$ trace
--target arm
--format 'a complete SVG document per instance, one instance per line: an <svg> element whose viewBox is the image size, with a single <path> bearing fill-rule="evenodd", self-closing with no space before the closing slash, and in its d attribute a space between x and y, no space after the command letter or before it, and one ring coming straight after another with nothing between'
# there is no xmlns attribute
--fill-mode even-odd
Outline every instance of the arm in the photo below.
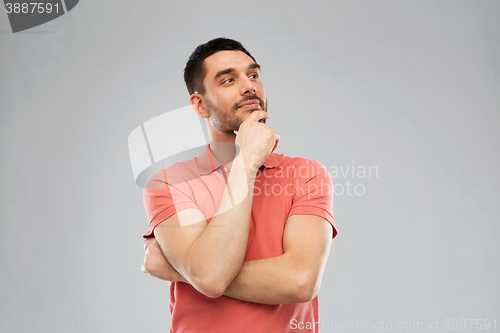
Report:
<svg viewBox="0 0 500 333"><path fill-rule="evenodd" d="M151 237L146 239L144 244L145 252L144 264L142 265L141 270L145 273L149 273L150 275L160 279L169 281L174 282L181 282L190 283L181 275L175 270L165 257L155 238Z"/></svg>
<svg viewBox="0 0 500 333"><path fill-rule="evenodd" d="M308 210L312 213L301 213L306 215L293 214L286 221L283 237L283 255L276 257L259 260L244 262L239 273L225 291L224 295L246 301L268 304L274 304L304 302L314 298L317 294L328 255L331 243L333 219L328 219L332 224L328 223L324 218L313 214L313 210ZM303 211L305 207L321 207L322 211L331 212L333 197L333 185L326 169L316 162L309 164L311 177L303 180L304 184L294 197L294 205L291 210L299 209ZM324 185L327 191L316 191ZM337 230L333 229L333 237Z"/></svg>
<svg viewBox="0 0 500 333"><path fill-rule="evenodd" d="M228 182L217 211L209 225L202 212L195 208L190 208L179 211L159 224L154 230L154 234L160 248L172 266L191 284L199 291L209 297L219 297L241 268L247 245L251 208L253 199L251 188L253 188L253 179L251 174L245 171L241 155L234 161L228 178ZM240 203L233 208L232 203L234 197L239 198ZM214 271L213 267L219 267Z"/></svg>
<svg viewBox="0 0 500 333"><path fill-rule="evenodd" d="M241 153L234 159L228 178L226 187L216 213L209 225L202 214L197 208L189 208L180 211L161 222L154 230L154 235L163 254L174 269L199 291L209 297L219 297L238 273L242 265L247 245L256 169L253 165L261 165L270 152L279 136L266 125L257 121L268 116L266 112L253 112L243 123L237 136L237 142L241 149Z"/></svg>
<svg viewBox="0 0 500 333"><path fill-rule="evenodd" d="M327 261L332 239L332 227L329 222L320 217L312 215L292 215L286 222L283 238L283 244L284 254L277 257L244 262L240 272L225 291L224 295L241 300L264 304L284 304L306 302L317 296L319 290L324 269Z"/></svg>
<svg viewBox="0 0 500 333"><path fill-rule="evenodd" d="M264 304L285 304L306 302L316 297L319 291L322 276L327 260L331 244L332 227L327 221L320 217L312 215L293 215L286 222L283 239L284 255L265 259L248 261L244 262L239 273L225 291L223 295L245 301ZM155 277L166 280L178 282L187 282L168 262L153 240L146 254L144 271Z"/></svg>

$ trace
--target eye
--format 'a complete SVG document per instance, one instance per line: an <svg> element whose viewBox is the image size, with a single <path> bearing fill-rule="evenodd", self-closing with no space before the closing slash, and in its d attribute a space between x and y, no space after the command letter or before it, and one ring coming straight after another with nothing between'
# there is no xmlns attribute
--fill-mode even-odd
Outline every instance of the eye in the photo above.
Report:
<svg viewBox="0 0 500 333"><path fill-rule="evenodd" d="M259 76L256 72L255 74L251 74L249 77L254 79L258 79L259 77Z"/></svg>
<svg viewBox="0 0 500 333"><path fill-rule="evenodd" d="M223 83L221 84L233 82L234 81L233 78L229 78L227 79L221 82Z"/></svg>

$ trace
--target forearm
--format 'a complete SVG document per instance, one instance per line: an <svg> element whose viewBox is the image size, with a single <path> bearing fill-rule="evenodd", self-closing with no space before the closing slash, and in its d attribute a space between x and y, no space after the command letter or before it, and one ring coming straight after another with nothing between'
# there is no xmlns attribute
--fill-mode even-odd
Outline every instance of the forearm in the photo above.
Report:
<svg viewBox="0 0 500 333"><path fill-rule="evenodd" d="M263 304L287 304L305 302L316 296L318 283L311 283L310 276L306 268L286 253L280 256L264 259L248 261L244 262L239 273L227 288L223 295L233 298L245 301Z"/></svg>
<svg viewBox="0 0 500 333"><path fill-rule="evenodd" d="M234 159L224 192L216 213L203 232L193 244L189 253L187 268L187 279L196 284L203 279L203 284L213 286L222 293L238 273L243 263L247 245L251 212L253 200L253 189L255 176L251 169L246 167L241 154Z"/></svg>

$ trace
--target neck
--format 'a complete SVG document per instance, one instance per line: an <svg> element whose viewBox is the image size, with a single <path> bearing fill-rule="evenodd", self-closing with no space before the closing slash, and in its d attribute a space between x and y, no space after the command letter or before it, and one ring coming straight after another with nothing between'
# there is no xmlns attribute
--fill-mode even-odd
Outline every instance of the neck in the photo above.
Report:
<svg viewBox="0 0 500 333"><path fill-rule="evenodd" d="M236 152L235 141L236 135L233 133L223 133L216 130L208 120L207 125L208 133L210 144L210 148L214 157L220 163L225 164L230 163L234 159Z"/></svg>
<svg viewBox="0 0 500 333"><path fill-rule="evenodd" d="M234 143L230 142L212 142L211 140L210 145L210 149L214 158L220 163L223 164L227 164L233 161L234 158L236 153L236 147Z"/></svg>

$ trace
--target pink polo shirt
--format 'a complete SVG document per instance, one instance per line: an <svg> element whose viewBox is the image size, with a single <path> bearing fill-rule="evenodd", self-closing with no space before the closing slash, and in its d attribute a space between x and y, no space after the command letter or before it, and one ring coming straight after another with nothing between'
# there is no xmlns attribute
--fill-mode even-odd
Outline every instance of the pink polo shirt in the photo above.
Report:
<svg viewBox="0 0 500 333"><path fill-rule="evenodd" d="M329 173L319 162L300 158L292 158L281 154L271 153L257 173L245 261L275 257L283 254L282 242L284 229L287 218L293 215L317 215L329 221L333 228L332 239L337 235L333 214L333 186ZM174 281L170 286L171 332L301 332L290 322L315 323L319 322L318 297L306 303L271 305L260 304L242 301L224 296L214 299L205 296L188 284ZM230 169L230 165L219 163L212 155L208 145L199 156L191 160L174 164L167 168L159 171L150 178L144 192L144 202L149 221L149 230L143 237L150 237L157 225L178 211L188 208L198 208L209 222L214 215L221 199ZM313 329L306 332L317 332L320 324L315 324Z"/></svg>

